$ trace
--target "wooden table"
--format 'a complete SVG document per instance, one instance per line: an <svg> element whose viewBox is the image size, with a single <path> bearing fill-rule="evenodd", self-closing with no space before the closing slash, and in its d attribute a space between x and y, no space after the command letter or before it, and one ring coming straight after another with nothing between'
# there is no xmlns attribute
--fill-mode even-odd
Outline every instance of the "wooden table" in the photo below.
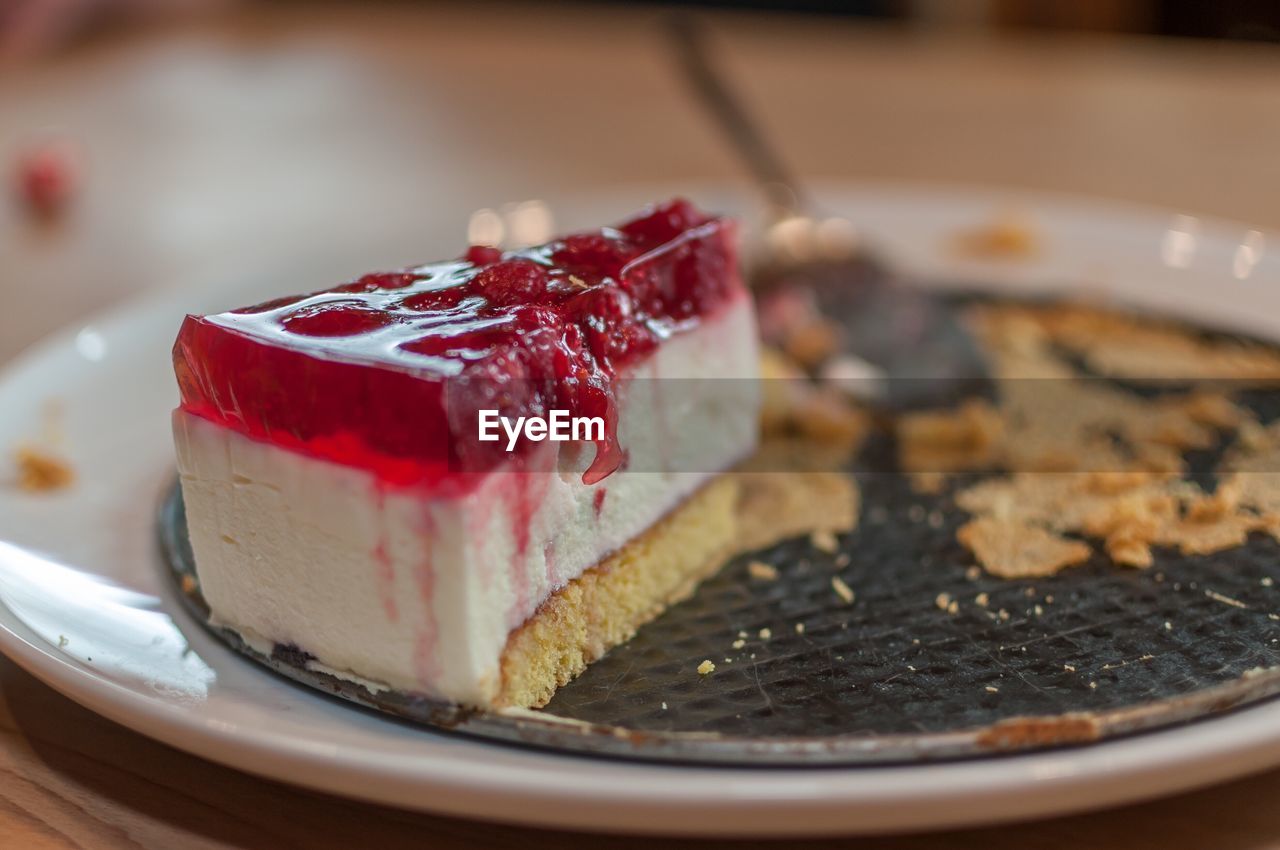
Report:
<svg viewBox="0 0 1280 850"><path fill-rule="evenodd" d="M80 146L86 177L69 217L53 226L35 224L14 204L0 205L0 361L60 325L136 293L249 269L326 267L334 279L370 266L403 264L457 247L466 211L524 198L562 199L597 186L737 179L737 165L675 79L655 34L653 9L538 13L532 6L242 9L198 26L118 33L25 68L0 70L0 167L46 128ZM819 18L719 17L725 62L789 159L813 176L987 183L1118 197L1280 227L1280 52L1268 47L1119 40L992 41L840 24ZM101 720L0 660L0 847L355 846L593 846L599 839L406 814L295 790L200 761ZM1021 826L896 839L876 847L1280 847L1280 771L1222 787L1111 812ZM617 839L609 847L649 846L650 841Z"/></svg>

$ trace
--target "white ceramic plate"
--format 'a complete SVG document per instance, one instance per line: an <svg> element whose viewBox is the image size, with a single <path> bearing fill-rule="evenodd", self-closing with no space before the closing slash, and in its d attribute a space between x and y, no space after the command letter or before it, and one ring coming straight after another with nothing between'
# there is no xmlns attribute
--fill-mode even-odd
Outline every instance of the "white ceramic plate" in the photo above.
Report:
<svg viewBox="0 0 1280 850"><path fill-rule="evenodd" d="M154 545L153 512L172 467L167 417L176 397L167 354L182 314L334 282L297 269L293 274L188 286L53 337L12 365L0 382L0 446L10 446L47 432L50 402L57 404L64 448L79 476L75 488L48 496L0 492L0 650L68 696L124 725L207 758L276 779L379 802L464 816L575 828L713 834L794 834L922 829L1061 813L1145 798L1206 784L1280 764L1280 702L1179 728L1080 749L930 766L846 769L712 769L646 765L550 754L436 734L358 710L286 682L216 642L184 614L162 576ZM1062 287L1109 293L1129 302L1280 340L1280 257L1264 251L1279 241L1240 225L1198 221L1164 212L1091 201L903 187L827 187L825 205L853 220L902 268L961 282L983 280L1018 291ZM1034 260L984 264L957 260L949 246L954 234L1015 210L1040 234L1041 250ZM617 219L646 199L630 190L556 209L568 227ZM696 198L724 208L750 208L730 192L691 192Z"/></svg>

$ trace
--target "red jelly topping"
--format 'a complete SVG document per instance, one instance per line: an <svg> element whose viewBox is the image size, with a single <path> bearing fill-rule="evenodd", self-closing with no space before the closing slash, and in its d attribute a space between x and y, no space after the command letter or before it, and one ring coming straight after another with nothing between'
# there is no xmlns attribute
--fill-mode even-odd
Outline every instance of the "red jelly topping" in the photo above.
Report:
<svg viewBox="0 0 1280 850"><path fill-rule="evenodd" d="M601 416L607 428L583 481L594 483L621 466L626 453L617 441L615 383L627 366L651 353L668 336L689 327L741 289L730 223L701 213L685 201L675 199L615 228L571 235L543 246L511 252L476 246L461 259L396 272L372 274L336 288L216 315L186 317L173 351L183 409L255 438L344 464L369 469L389 484L459 484L463 473L488 471L510 461L527 462L536 444L524 441L508 454L505 441L478 441L478 410L495 408L505 417L544 415L551 409L566 409L571 416Z"/></svg>

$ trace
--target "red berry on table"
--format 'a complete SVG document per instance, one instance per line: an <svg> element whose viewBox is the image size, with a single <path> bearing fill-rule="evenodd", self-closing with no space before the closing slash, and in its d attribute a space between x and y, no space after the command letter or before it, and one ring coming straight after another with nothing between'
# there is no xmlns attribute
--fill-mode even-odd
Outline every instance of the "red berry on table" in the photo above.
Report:
<svg viewBox="0 0 1280 850"><path fill-rule="evenodd" d="M48 142L29 149L19 156L16 173L17 189L20 200L32 214L45 218L52 218L63 212L75 194L79 175L76 157L70 145L62 142Z"/></svg>

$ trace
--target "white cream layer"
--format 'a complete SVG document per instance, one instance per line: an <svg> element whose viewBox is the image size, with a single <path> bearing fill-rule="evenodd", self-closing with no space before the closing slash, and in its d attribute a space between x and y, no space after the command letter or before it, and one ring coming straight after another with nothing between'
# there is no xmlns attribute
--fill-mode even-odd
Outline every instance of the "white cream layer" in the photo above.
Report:
<svg viewBox="0 0 1280 850"><path fill-rule="evenodd" d="M499 660L509 633L526 620L549 595L656 522L708 479L748 454L755 447L758 409L756 330L749 297L743 295L692 329L676 333L633 370L619 397L620 439L630 458L629 467L592 486L581 483L581 473L592 453L572 443L542 443L544 450L557 454L558 473L492 472L471 494L446 500L412 489L385 489L368 472L309 457L249 438L179 410L173 416L178 462L199 581L216 620L254 640L296 645L326 669L360 679L470 704L488 705L499 692Z"/></svg>

